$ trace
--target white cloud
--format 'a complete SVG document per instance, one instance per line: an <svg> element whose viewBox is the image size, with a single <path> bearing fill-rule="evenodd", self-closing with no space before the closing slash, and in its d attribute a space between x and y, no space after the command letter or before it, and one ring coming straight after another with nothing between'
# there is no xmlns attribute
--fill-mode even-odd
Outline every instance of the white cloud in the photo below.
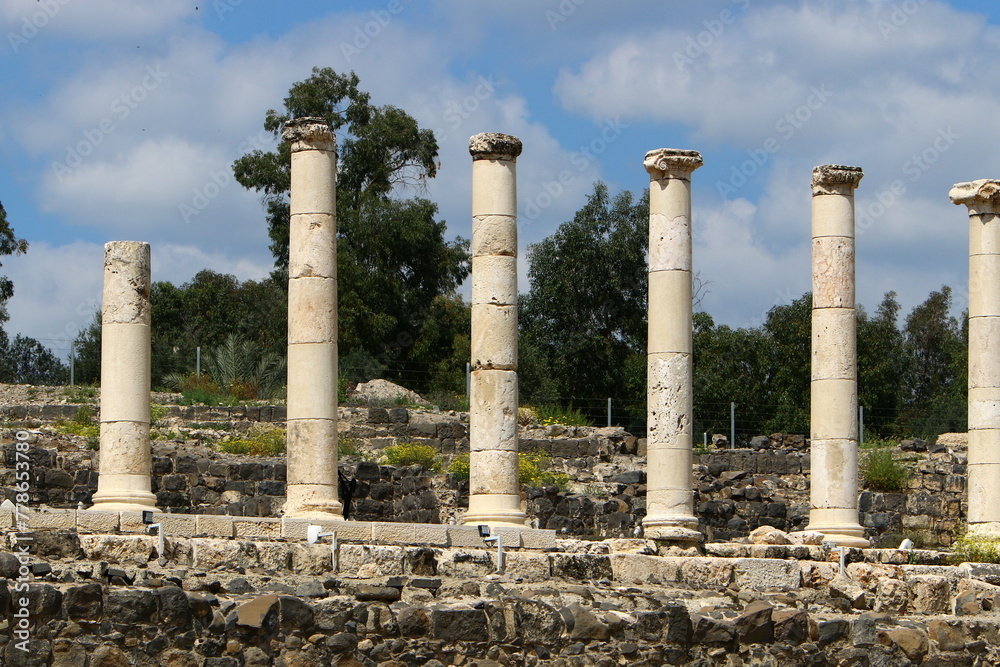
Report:
<svg viewBox="0 0 1000 667"><path fill-rule="evenodd" d="M0 0L0 16L10 32L24 39L30 40L40 34L71 37L91 41L146 35L165 29L182 19L195 14L196 8L192 2L134 2L130 0L39 0L28 2L22 0Z"/></svg>

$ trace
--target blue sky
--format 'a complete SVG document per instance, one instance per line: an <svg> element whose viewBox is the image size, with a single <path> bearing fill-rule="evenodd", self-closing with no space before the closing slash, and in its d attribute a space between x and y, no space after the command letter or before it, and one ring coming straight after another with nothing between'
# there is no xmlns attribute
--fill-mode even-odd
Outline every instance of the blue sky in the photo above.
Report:
<svg viewBox="0 0 1000 667"><path fill-rule="evenodd" d="M103 244L110 240L144 240L153 243L155 280L186 281L203 267L256 280L272 267L259 198L234 184L229 166L247 148L273 145L261 128L266 109L279 106L290 85L307 77L313 65L356 72L376 103L400 106L439 134L441 171L422 194L436 202L452 236L470 237L468 136L485 130L516 134L525 144L518 162L522 291L527 290L525 246L546 237L582 206L596 179L637 193L649 185L641 160L647 150L663 147L701 150L706 162L693 179L695 267L707 288L701 305L719 321L736 326L758 325L768 309L810 289L810 168L828 162L862 166L866 174L858 191L858 300L872 310L887 290L897 290L905 312L944 283L955 288L955 312L965 309L968 259L965 211L949 203L947 191L954 182L1000 176L1000 9L995 1L873 0L633 0L624 11L599 0L508 0L502 4L459 0L351 2L232 0L140 2L109 0L0 0L0 198L17 233L32 244L26 256L4 259L1 271L16 283L7 330L37 337L58 350L88 321L100 301Z"/></svg>

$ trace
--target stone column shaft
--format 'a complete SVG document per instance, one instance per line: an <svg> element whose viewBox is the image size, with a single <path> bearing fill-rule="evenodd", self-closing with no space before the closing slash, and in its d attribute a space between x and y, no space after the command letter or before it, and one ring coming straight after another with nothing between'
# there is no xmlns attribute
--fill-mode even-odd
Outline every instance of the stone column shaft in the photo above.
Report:
<svg viewBox="0 0 1000 667"><path fill-rule="evenodd" d="M810 530L823 533L826 540L841 546L870 547L858 519L858 451L855 280L855 227L854 192L863 175L859 167L825 165L814 168L812 183L812 256L813 276L811 386L810 415L811 445Z"/></svg>
<svg viewBox="0 0 1000 667"><path fill-rule="evenodd" d="M517 362L517 278L516 159L522 148L520 140L510 135L485 133L470 137L470 152L473 158L472 197L473 230L472 249L472 307L470 413L470 489L469 508L463 523L525 526L526 515L521 508L518 455L517 413L518 405Z"/></svg>
<svg viewBox="0 0 1000 667"><path fill-rule="evenodd" d="M691 173L704 163L696 150L658 149L647 153L644 164L650 176L647 391L647 514L643 522L645 537L685 542L700 541L693 504L692 445L693 384L692 373L692 284Z"/></svg>
<svg viewBox="0 0 1000 667"><path fill-rule="evenodd" d="M288 309L287 474L287 498L284 509L285 516L295 518L342 519L342 506L338 494L338 393L336 219L336 146L334 134L322 118L300 118L286 123L282 138L291 143L291 177Z"/></svg>
<svg viewBox="0 0 1000 667"><path fill-rule="evenodd" d="M150 405L151 356L150 351L150 247L148 243L121 241L106 243L102 313L101 403L100 418L100 459L98 489L93 498L95 509L114 511L137 511L155 509L156 498L151 492Z"/></svg>
<svg viewBox="0 0 1000 667"><path fill-rule="evenodd" d="M968 407L969 446L968 451L968 509L967 524L969 532L1000 537L1000 352L1000 228L1000 180L978 180L973 182L957 184L949 193L953 203L967 205L970 214Z"/></svg>

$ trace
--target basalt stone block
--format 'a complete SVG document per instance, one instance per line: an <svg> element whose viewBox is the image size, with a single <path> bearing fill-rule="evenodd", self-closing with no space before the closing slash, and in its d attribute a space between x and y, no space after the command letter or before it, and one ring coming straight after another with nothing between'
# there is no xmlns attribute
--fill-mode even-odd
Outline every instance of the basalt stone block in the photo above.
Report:
<svg viewBox="0 0 1000 667"><path fill-rule="evenodd" d="M113 589L108 591L104 604L105 617L116 625L155 625L158 609L158 598L152 591L144 589Z"/></svg>
<svg viewBox="0 0 1000 667"><path fill-rule="evenodd" d="M432 637L449 641L485 642L490 640L487 617L483 610L471 608L441 608L430 610L430 633Z"/></svg>

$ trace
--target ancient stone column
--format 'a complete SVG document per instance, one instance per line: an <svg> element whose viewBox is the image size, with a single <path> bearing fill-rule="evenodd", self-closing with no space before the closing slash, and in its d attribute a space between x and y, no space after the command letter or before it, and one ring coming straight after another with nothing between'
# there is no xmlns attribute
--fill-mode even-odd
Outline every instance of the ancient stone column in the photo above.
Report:
<svg viewBox="0 0 1000 667"><path fill-rule="evenodd" d="M287 497L283 512L287 518L342 519L342 505L338 496L338 383L336 241L336 145L334 133L323 119L308 117L288 121L282 135L291 145L290 240L289 251L287 401Z"/></svg>
<svg viewBox="0 0 1000 667"><path fill-rule="evenodd" d="M469 509L464 519L464 524L525 525L526 514L522 511L519 481L517 418L518 400L517 365L517 278L516 159L523 149L520 140L512 135L484 133L471 137L469 149L473 159L472 192L473 233L472 246L471 376L470 397L470 486Z"/></svg>
<svg viewBox="0 0 1000 667"><path fill-rule="evenodd" d="M100 458L98 488L93 497L94 509L113 511L138 511L155 509L156 497L151 493L150 400L151 354L150 349L150 245L142 242L120 241L106 243L102 315L101 400L100 419Z"/></svg>
<svg viewBox="0 0 1000 667"><path fill-rule="evenodd" d="M954 203L967 205L970 215L968 395L968 509L967 524L969 532L1000 537L1000 180L978 180L955 185L949 195Z"/></svg>
<svg viewBox="0 0 1000 667"><path fill-rule="evenodd" d="M647 426L647 514L643 521L645 537L685 542L701 541L693 505L692 444L692 296L691 173L703 164L701 154L692 150L659 149L646 153L644 165L650 176L649 256L648 265Z"/></svg>
<svg viewBox="0 0 1000 667"><path fill-rule="evenodd" d="M810 520L807 530L823 533L826 540L839 546L870 547L859 522L858 505L858 450L855 282L855 221L854 192L863 175L861 167L822 165L812 171L812 252L813 282L812 305L810 427L811 435L811 465Z"/></svg>

